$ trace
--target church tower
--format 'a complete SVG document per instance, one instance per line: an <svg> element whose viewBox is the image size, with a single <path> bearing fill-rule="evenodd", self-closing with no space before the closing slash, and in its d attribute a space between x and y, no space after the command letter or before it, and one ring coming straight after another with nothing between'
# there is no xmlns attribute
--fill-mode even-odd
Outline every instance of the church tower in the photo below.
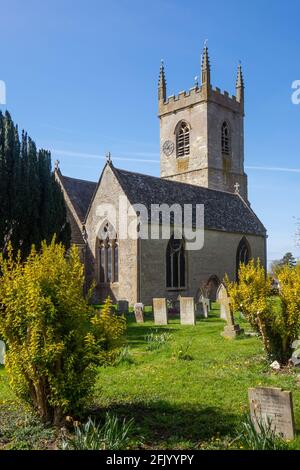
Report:
<svg viewBox="0 0 300 470"><path fill-rule="evenodd" d="M167 179L174 180L222 191L234 192L239 185L240 194L247 200L248 195L247 184L247 176L244 171L244 83L241 65L239 65L236 86L236 96L230 96L228 92L223 92L218 88L213 88L211 84L211 70L207 45L205 45L202 57L201 72L201 86L197 84L187 92L183 91L176 96L167 97L167 89L164 66L162 62L160 69L158 92L160 126L161 170L161 177Z"/></svg>

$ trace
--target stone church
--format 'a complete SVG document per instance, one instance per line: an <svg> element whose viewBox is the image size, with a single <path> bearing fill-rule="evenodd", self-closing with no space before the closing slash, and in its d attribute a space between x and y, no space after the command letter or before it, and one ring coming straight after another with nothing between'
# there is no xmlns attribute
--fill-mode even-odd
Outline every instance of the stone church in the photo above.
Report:
<svg viewBox="0 0 300 470"><path fill-rule="evenodd" d="M248 198L247 177L244 170L244 83L241 66L239 64L236 86L236 97L211 85L211 70L207 46L204 47L201 68L201 86L197 83L189 91L168 97L164 67L161 63L158 88L158 104L160 127L160 178L116 168L109 156L97 183L72 178L63 175L57 165L55 173L63 191L72 232L72 240L80 249L85 267L87 285L94 281L96 285L95 295L102 300L109 294L115 301L126 300L132 305L138 301L151 306L153 297L164 297L175 300L180 296L197 297L204 288L211 299L215 298L217 288L227 272L231 279L236 279L239 265L257 257L266 265L266 230L251 208ZM152 221L142 220L137 206L142 205L151 211L152 204L204 205L204 246L197 250L187 250L185 237L179 238L172 232L172 216L170 238L139 237L141 222L151 231ZM136 236L122 238L118 232L120 220L120 197L125 200L133 218ZM99 214L99 207L116 207L117 220L109 209ZM157 226L166 223L159 216Z"/></svg>

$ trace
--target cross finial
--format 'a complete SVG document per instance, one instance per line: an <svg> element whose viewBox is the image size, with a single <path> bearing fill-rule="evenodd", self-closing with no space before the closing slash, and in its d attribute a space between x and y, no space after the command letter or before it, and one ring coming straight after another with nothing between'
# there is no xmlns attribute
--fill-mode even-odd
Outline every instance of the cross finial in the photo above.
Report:
<svg viewBox="0 0 300 470"><path fill-rule="evenodd" d="M108 152L106 155L107 164L108 162L110 164L112 162L111 157L111 152Z"/></svg>
<svg viewBox="0 0 300 470"><path fill-rule="evenodd" d="M58 171L59 170L59 166L60 162L61 161L57 160L55 162L55 170Z"/></svg>
<svg viewBox="0 0 300 470"><path fill-rule="evenodd" d="M235 194L240 194L240 185L237 181L234 186L235 190Z"/></svg>

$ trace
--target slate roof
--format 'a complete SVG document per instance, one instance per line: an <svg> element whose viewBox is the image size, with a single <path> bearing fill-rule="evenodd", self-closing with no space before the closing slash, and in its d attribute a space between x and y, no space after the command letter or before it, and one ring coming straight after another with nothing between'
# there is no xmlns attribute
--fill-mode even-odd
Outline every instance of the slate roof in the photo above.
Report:
<svg viewBox="0 0 300 470"><path fill-rule="evenodd" d="M112 168L119 182L127 196L131 204L144 204L149 212L151 204L160 204L164 203L170 205L178 203L183 204L204 204L204 210L205 228L208 229L247 234L261 235L266 236L266 229L252 210L242 199L240 196L232 193L218 191L197 186L151 176L118 169Z"/></svg>
<svg viewBox="0 0 300 470"><path fill-rule="evenodd" d="M70 225L71 229L71 240L72 244L80 245L84 245L85 244L82 233L70 209L67 206L67 219Z"/></svg>
<svg viewBox="0 0 300 470"><path fill-rule="evenodd" d="M266 229L252 210L243 200L240 196L236 194L209 189L202 187L132 172L116 168L110 163L113 172L131 204L144 204L150 213L151 204L191 204L195 207L196 204L204 204L205 228L215 230L237 233L259 235L266 236ZM84 222L88 211L92 204L93 196L97 187L97 183L66 177L62 177L64 187L67 192L80 219ZM98 184L98 186L101 182L101 177Z"/></svg>
<svg viewBox="0 0 300 470"><path fill-rule="evenodd" d="M98 183L78 179L67 177L60 174L60 178L65 189L80 220L84 222L88 209L94 193Z"/></svg>

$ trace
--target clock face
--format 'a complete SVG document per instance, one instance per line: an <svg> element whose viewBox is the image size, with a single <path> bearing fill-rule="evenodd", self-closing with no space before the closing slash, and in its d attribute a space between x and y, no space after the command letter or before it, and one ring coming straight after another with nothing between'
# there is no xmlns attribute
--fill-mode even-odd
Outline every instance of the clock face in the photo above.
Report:
<svg viewBox="0 0 300 470"><path fill-rule="evenodd" d="M169 140L165 141L162 148L163 152L167 157L171 155L174 151L175 146L173 142Z"/></svg>

